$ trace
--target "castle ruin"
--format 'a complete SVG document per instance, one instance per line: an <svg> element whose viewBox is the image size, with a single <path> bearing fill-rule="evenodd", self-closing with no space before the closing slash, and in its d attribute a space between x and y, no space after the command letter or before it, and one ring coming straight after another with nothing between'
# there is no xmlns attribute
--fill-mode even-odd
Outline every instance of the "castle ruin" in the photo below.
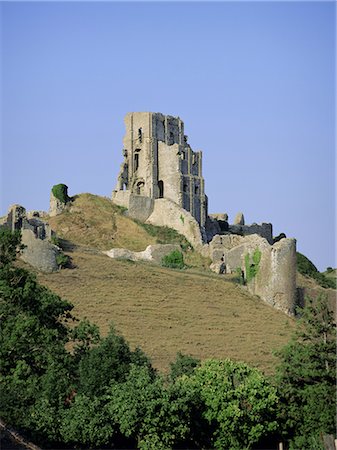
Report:
<svg viewBox="0 0 337 450"><path fill-rule="evenodd" d="M116 188L112 194L112 199L115 203L128 209L127 214L131 217L154 225L171 227L186 237L195 249L212 260L211 269L219 274L226 273L241 272L247 282L248 289L274 307L293 316L296 302L296 239L287 239L284 235L274 239L272 233L272 224L268 223L246 225L242 212L237 216L233 224L229 224L227 213L208 214L207 200L202 172L202 151L194 152L188 143L184 130L184 124L179 117L166 116L160 113L142 112L127 113L125 120L126 133L123 142L123 157ZM248 272L254 272L254 276L251 280Z"/></svg>
<svg viewBox="0 0 337 450"><path fill-rule="evenodd" d="M202 228L206 226L207 210L207 198L204 191L204 180L202 176L202 151L194 152L188 143L188 139L184 132L184 124L179 117L166 116L160 113L143 112L127 113L125 119L126 133L124 139L123 155L124 159L119 172L117 187L113 194L113 200L129 208L130 196L146 197L153 200L163 198L170 200L191 214Z"/></svg>

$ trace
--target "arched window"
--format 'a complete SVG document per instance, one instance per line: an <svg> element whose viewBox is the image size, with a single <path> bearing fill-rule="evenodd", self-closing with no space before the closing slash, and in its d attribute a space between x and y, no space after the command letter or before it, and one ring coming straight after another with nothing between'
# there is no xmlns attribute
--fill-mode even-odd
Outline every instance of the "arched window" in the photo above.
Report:
<svg viewBox="0 0 337 450"><path fill-rule="evenodd" d="M164 184L162 180L159 180L158 183L159 194L159 198L164 198Z"/></svg>
<svg viewBox="0 0 337 450"><path fill-rule="evenodd" d="M144 191L144 187L145 183L143 181L139 181L136 186L136 193L139 195L143 195Z"/></svg>
<svg viewBox="0 0 337 450"><path fill-rule="evenodd" d="M139 167L139 157L140 149L136 149L134 155L134 171L136 171Z"/></svg>
<svg viewBox="0 0 337 450"><path fill-rule="evenodd" d="M195 185L194 191L197 196L199 193L199 186L197 185Z"/></svg>
<svg viewBox="0 0 337 450"><path fill-rule="evenodd" d="M143 137L142 128L139 128L138 131L138 140L141 144L142 143Z"/></svg>

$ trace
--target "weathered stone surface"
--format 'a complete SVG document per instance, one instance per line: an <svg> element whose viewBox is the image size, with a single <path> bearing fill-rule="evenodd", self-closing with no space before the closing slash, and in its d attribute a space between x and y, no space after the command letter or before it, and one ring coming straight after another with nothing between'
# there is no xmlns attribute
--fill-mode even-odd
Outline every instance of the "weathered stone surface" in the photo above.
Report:
<svg viewBox="0 0 337 450"><path fill-rule="evenodd" d="M254 223L250 225L229 225L228 231L233 234L244 236L253 235L251 234L256 234L264 238L271 244L273 244L272 229L272 223L266 223L258 224Z"/></svg>
<svg viewBox="0 0 337 450"><path fill-rule="evenodd" d="M133 112L126 115L125 120L126 133L123 142L123 155L124 159L119 172L117 186L111 197L115 202L130 209L127 196L123 193L125 192L153 199L169 199L185 210L190 212L203 229L205 227L207 215L207 198L204 191L204 180L202 176L202 151L194 152L187 141L187 137L184 133L184 124L179 117L166 116L160 113L142 112Z"/></svg>
<svg viewBox="0 0 337 450"><path fill-rule="evenodd" d="M23 224L24 220L26 220L26 211L24 207L20 205L16 204L15 204L11 206L10 207L7 215L6 224L12 231L16 230L21 229Z"/></svg>
<svg viewBox="0 0 337 450"><path fill-rule="evenodd" d="M293 315L296 302L296 243L295 239L289 239L285 238L269 247L269 251L263 251L258 272L252 284L251 291L263 298L267 303L289 315Z"/></svg>
<svg viewBox="0 0 337 450"><path fill-rule="evenodd" d="M45 211L32 210L27 212L27 219L39 218L44 219L48 217L48 213Z"/></svg>
<svg viewBox="0 0 337 450"><path fill-rule="evenodd" d="M139 220L145 222L149 217L153 211L154 207L154 201L152 198L143 196L135 195L131 194L129 199L128 216Z"/></svg>
<svg viewBox="0 0 337 450"><path fill-rule="evenodd" d="M235 217L234 221L234 225L243 225L245 224L244 217L243 213L241 212L239 212Z"/></svg>
<svg viewBox="0 0 337 450"><path fill-rule="evenodd" d="M52 217L60 214L66 209L67 205L67 204L61 201L55 197L52 191L51 190L50 196L50 200L49 215Z"/></svg>
<svg viewBox="0 0 337 450"><path fill-rule="evenodd" d="M267 303L289 315L293 315L296 302L296 240L285 238L271 246L266 239L256 234L247 235L247 236L228 235L215 236L208 246L208 256L211 257L214 270L223 263L225 266L225 273L234 273L239 268L244 272L246 279L245 255L252 257L257 248L261 253L261 257L256 276L247 285L249 291L258 296Z"/></svg>
<svg viewBox="0 0 337 450"><path fill-rule="evenodd" d="M210 270L216 273L217 274L221 274L225 273L225 265L222 261L221 263L212 263L210 266Z"/></svg>
<svg viewBox="0 0 337 450"><path fill-rule="evenodd" d="M51 272L58 269L56 257L59 253L59 249L48 241L53 233L48 223L43 221L37 214L30 214L30 219L28 216L24 207L20 205L12 205L9 209L6 219L2 224L12 230L21 230L22 239L22 243L26 246L21 255L22 259L39 270L46 272Z"/></svg>
<svg viewBox="0 0 337 450"><path fill-rule="evenodd" d="M225 221L227 222L228 220L228 214L226 213L211 213L213 214L209 214L209 217L216 220Z"/></svg>
<svg viewBox="0 0 337 450"><path fill-rule="evenodd" d="M172 201L163 198L154 200L154 210L146 222L149 223L160 226L166 226L174 229L186 237L187 240L191 243L194 248L198 249L202 247L203 240L199 224L191 214Z"/></svg>
<svg viewBox="0 0 337 450"><path fill-rule="evenodd" d="M43 272L50 273L58 270L58 266L56 258L59 253L58 248L46 240L42 240L35 237L34 231L27 229L22 229L22 242L26 247L22 252L21 258L28 263L39 270Z"/></svg>
<svg viewBox="0 0 337 450"><path fill-rule="evenodd" d="M103 253L112 258L119 259L125 259L135 261L149 261L160 264L163 257L167 255L176 250L181 251L180 245L175 244L156 244L154 245L149 245L144 251L140 252L134 252L127 249L119 248L115 248L108 251L104 251Z"/></svg>

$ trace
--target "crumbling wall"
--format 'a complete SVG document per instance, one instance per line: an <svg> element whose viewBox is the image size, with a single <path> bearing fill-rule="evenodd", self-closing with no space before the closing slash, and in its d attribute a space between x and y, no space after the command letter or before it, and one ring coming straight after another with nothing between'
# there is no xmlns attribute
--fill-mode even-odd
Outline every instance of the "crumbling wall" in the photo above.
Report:
<svg viewBox="0 0 337 450"><path fill-rule="evenodd" d="M203 239L199 225L193 216L188 212L181 208L175 203L167 199L156 199L154 202L154 210L146 222L155 225L162 226L166 226L174 229L186 237L186 238L195 249L201 249L203 244Z"/></svg>
<svg viewBox="0 0 337 450"><path fill-rule="evenodd" d="M25 208L20 205L14 205L9 208L6 221L2 224L12 230L21 230L22 243L25 247L21 253L21 258L26 262L41 271L49 273L58 270L57 256L60 254L60 249L49 241L53 232L48 224L40 219L37 212L30 218L28 218Z"/></svg>
<svg viewBox="0 0 337 450"><path fill-rule="evenodd" d="M193 152L187 141L187 137L184 133L184 125L180 117L166 116L160 113L138 112L136 113L128 113L125 118L126 133L123 142L123 152L124 160L121 165L116 188L112 194L112 199L117 203L129 208L129 198L121 192L128 192L132 195L138 195L155 199L164 198L172 201L189 212L198 222L203 229L205 225L207 216L207 198L204 192L204 181L202 177L202 152Z"/></svg>
<svg viewBox="0 0 337 450"><path fill-rule="evenodd" d="M296 241L293 239L283 239L271 246L266 239L256 234L245 236L227 234L215 236L208 246L208 253L212 260L212 269L218 273L233 273L242 272L246 281L248 290L275 308L284 312L289 315L294 315L296 300ZM260 258L256 268L256 274L250 279L247 272L247 260L251 266L253 256L257 249Z"/></svg>

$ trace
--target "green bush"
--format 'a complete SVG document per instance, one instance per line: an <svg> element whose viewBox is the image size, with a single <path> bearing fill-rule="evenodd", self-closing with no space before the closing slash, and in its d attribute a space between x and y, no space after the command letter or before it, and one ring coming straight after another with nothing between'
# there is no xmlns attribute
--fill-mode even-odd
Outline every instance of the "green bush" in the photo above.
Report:
<svg viewBox="0 0 337 450"><path fill-rule="evenodd" d="M184 375L190 376L193 373L194 369L200 365L200 360L190 355L185 355L178 351L175 362L170 363L170 374L169 376L171 380L175 380L181 376Z"/></svg>
<svg viewBox="0 0 337 450"><path fill-rule="evenodd" d="M246 281L249 282L257 275L261 258L261 252L258 248L253 252L252 259L249 254L245 254L245 263L246 277Z"/></svg>
<svg viewBox="0 0 337 450"><path fill-rule="evenodd" d="M57 184L52 187L52 192L55 197L56 198L63 203L65 203L69 202L70 198L68 195L68 187L64 184Z"/></svg>
<svg viewBox="0 0 337 450"><path fill-rule="evenodd" d="M56 235L52 235L50 239L50 241L52 244L57 246L60 247L60 242L57 236Z"/></svg>
<svg viewBox="0 0 337 450"><path fill-rule="evenodd" d="M68 266L69 266L70 260L69 256L68 256L63 253L59 253L56 257L56 261L59 267L60 268L64 268Z"/></svg>
<svg viewBox="0 0 337 450"><path fill-rule="evenodd" d="M173 268L180 269L184 269L185 267L183 256L183 255L180 251L176 250L175 250L170 253L171 254L166 255L162 258L162 262L161 262L163 267Z"/></svg>

